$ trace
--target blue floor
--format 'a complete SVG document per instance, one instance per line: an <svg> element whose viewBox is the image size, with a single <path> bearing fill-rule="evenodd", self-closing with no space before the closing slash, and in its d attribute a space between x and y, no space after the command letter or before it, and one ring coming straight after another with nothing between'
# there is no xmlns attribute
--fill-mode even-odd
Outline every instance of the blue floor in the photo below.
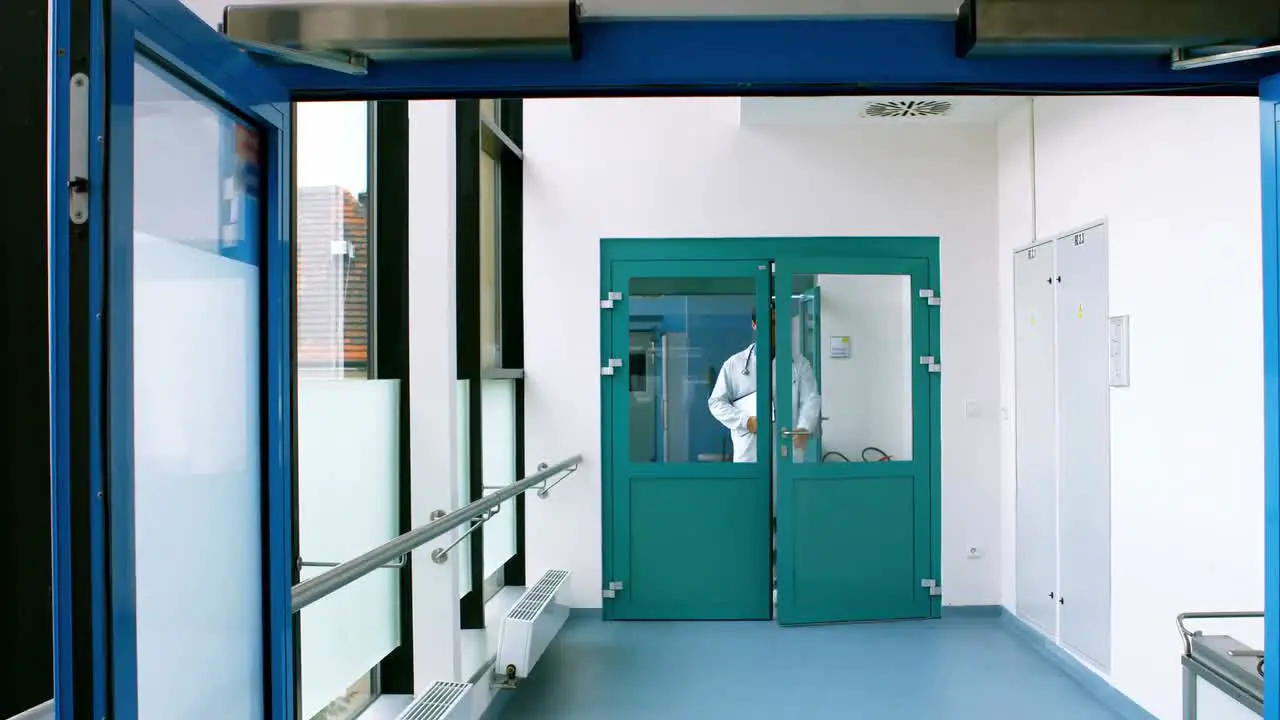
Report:
<svg viewBox="0 0 1280 720"><path fill-rule="evenodd" d="M501 720L739 720L784 718L873 720L901 718L939 720L1114 720L1118 717L994 617L956 617L943 620L780 629L772 623L683 622L603 622L598 619L572 618L525 682L510 695L498 715Z"/></svg>

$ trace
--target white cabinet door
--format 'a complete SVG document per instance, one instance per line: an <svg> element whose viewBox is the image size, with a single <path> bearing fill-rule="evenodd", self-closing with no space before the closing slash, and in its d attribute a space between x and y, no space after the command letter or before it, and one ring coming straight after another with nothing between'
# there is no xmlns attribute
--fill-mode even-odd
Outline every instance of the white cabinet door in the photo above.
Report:
<svg viewBox="0 0 1280 720"><path fill-rule="evenodd" d="M1055 396L1055 337L1054 244L1049 243L1014 254L1015 370L1015 406L1017 482L1016 531L1017 614L1049 635L1056 637L1058 605L1056 599L1058 563Z"/></svg>
<svg viewBox="0 0 1280 720"><path fill-rule="evenodd" d="M1107 670L1110 659L1110 537L1109 366L1107 240L1105 226L1100 226L1059 238L1056 242L1057 327L1060 586L1061 599L1060 630L1062 643Z"/></svg>

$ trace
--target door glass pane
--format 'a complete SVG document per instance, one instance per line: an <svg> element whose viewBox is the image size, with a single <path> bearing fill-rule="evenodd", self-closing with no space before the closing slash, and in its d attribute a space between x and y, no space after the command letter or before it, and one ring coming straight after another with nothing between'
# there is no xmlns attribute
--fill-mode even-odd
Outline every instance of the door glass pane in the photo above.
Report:
<svg viewBox="0 0 1280 720"><path fill-rule="evenodd" d="M753 316L756 300L755 278L632 278L628 295L630 342L625 364L629 385L629 428L630 460L637 463L754 462L756 458L754 427L755 371Z"/></svg>
<svg viewBox="0 0 1280 720"><path fill-rule="evenodd" d="M261 417L260 275L261 181L258 133L192 92L153 65L135 62L133 320L134 483L138 716L148 718L262 718L264 714Z"/></svg>
<svg viewBox="0 0 1280 720"><path fill-rule="evenodd" d="M919 360L912 357L911 278L905 275L850 275L822 274L793 276L790 298L778 302L778 321L791 331L793 379L790 393L793 427L784 429L795 434L782 440L789 453L779 459L794 462L874 462L888 459L906 461L912 459L912 374ZM784 320L781 309L785 304L787 314Z"/></svg>

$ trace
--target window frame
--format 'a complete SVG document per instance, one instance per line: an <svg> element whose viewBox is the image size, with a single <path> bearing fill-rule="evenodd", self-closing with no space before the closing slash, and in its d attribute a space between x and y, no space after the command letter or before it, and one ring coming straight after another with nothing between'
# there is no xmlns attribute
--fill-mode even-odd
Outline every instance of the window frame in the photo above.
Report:
<svg viewBox="0 0 1280 720"><path fill-rule="evenodd" d="M457 212L455 268L456 278L458 379L469 380L467 397L458 400L468 403L468 432L472 440L466 461L469 468L469 497L459 499L465 504L484 494L481 383L485 380L501 379L515 382L515 465L520 475L525 469L524 435L523 266L523 232L522 103L520 99L498 99L492 103L498 117L488 117L483 111L485 99L462 99L455 102ZM485 628L484 604L505 587L526 585L525 534L525 495L515 498L515 553L503 566L487 577L484 572L484 526L480 526L468 538L472 589L459 600L462 629ZM481 252L482 234L481 171L482 153L495 160L494 195L493 321L497 350L493 363L485 363L481 306L483 287Z"/></svg>
<svg viewBox="0 0 1280 720"><path fill-rule="evenodd" d="M365 371L368 379L399 379L399 466L398 493L399 533L409 532L412 526L409 408L408 187L408 101L368 101L366 132L366 197L360 198L366 205L368 296L368 345ZM381 694L413 694L412 569L408 562L399 571L400 642L394 650L369 670L371 693L369 702L357 709L357 714L372 705ZM291 366L292 457L298 457L298 392L299 376L298 343L294 342ZM298 237L297 120L296 103L292 115L292 151L291 236ZM298 326L298 244L292 244L290 313L295 333ZM292 524L293 585L301 581L300 526ZM301 697L302 671L301 642L294 642L294 696ZM299 486L298 463L292 464L292 516L298 517ZM301 615L293 614L293 637L301 638Z"/></svg>

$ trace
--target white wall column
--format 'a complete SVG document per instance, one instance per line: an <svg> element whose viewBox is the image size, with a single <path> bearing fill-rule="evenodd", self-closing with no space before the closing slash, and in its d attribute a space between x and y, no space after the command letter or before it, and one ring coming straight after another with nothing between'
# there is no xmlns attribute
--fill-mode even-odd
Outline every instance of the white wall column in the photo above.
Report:
<svg viewBox="0 0 1280 720"><path fill-rule="evenodd" d="M454 510L461 504L456 479L464 458L459 458L457 415L458 406L455 320L455 192L455 107L453 101L425 101L409 103L409 251L410 443L413 526L428 523L433 510ZM449 544L458 532L417 550L413 555L414 694L423 693L434 680L462 680L458 564L465 555L454 550L445 565L433 563L430 550Z"/></svg>

